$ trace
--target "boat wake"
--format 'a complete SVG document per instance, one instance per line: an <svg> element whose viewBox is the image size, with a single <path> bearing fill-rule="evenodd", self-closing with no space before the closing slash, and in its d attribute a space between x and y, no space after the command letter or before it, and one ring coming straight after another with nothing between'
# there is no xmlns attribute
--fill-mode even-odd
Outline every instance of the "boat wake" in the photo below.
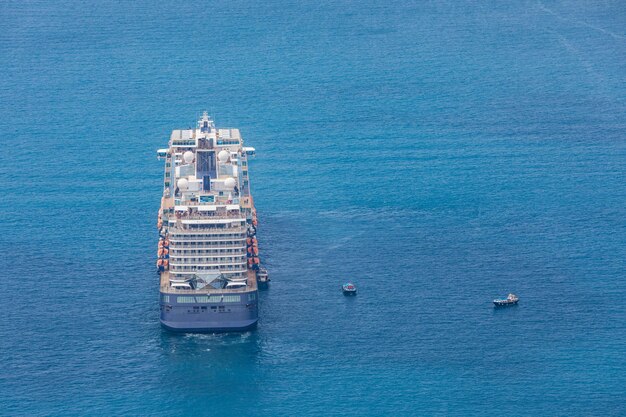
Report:
<svg viewBox="0 0 626 417"><path fill-rule="evenodd" d="M541 10L547 13L552 15L558 19L575 25L584 27L600 32L609 36L617 40L626 40L626 36L615 33L611 31L588 23L583 21L562 16L546 6L539 0L538 6Z"/></svg>

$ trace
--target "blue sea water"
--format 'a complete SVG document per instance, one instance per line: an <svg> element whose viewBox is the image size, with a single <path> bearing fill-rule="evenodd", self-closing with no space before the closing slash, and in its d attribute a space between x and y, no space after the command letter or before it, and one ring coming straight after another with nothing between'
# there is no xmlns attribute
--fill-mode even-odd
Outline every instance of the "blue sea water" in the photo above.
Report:
<svg viewBox="0 0 626 417"><path fill-rule="evenodd" d="M0 245L2 249L0 343L0 415L375 415L626 415L626 287L626 9L622 1L523 1L359 2L331 1L89 2L3 1L0 5L0 187ZM258 148L250 175L260 220L260 248L274 281L262 295L258 330L232 335L171 335L159 327L155 225L162 184L162 162L156 161L155 150L165 145L172 129L190 126L204 108L210 111L219 126L239 127L248 145ZM522 298L518 307L494 311L490 300L513 291ZM357 298L343 298L338 286L350 278L360 287Z"/></svg>

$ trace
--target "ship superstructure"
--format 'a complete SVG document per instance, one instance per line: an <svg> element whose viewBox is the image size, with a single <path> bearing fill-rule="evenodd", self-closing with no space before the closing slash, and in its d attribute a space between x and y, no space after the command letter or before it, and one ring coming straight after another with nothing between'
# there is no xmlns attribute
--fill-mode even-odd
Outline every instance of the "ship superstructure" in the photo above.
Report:
<svg viewBox="0 0 626 417"><path fill-rule="evenodd" d="M254 148L244 148L239 129L216 129L214 123L205 111L195 129L174 130L171 135L168 149L158 149L158 157L165 160L164 188L158 218L159 237L157 266L160 276L160 321L165 328L175 331L194 332L242 331L255 327L258 319L257 273L267 274L260 266L256 233L257 222L248 173L248 157L254 154Z"/></svg>

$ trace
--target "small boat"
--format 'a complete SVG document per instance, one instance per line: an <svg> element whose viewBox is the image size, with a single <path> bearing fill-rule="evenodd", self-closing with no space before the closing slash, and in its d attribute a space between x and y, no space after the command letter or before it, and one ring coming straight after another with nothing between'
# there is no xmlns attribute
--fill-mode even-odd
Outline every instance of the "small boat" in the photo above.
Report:
<svg viewBox="0 0 626 417"><path fill-rule="evenodd" d="M515 305L518 303L519 299L515 294L510 293L506 299L497 299L493 300L494 305L497 307Z"/></svg>
<svg viewBox="0 0 626 417"><path fill-rule="evenodd" d="M266 283L270 281L269 275L267 269L261 267L257 272L257 278L260 283Z"/></svg>
<svg viewBox="0 0 626 417"><path fill-rule="evenodd" d="M357 290L355 285L353 283L349 282L342 285L342 290L344 295L355 295L357 294Z"/></svg>

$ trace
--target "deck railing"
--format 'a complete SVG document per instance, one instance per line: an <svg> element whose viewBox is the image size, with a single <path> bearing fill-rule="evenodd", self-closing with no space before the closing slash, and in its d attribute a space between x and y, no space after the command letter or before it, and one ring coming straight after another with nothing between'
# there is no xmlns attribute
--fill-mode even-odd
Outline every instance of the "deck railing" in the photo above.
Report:
<svg viewBox="0 0 626 417"><path fill-rule="evenodd" d="M246 264L246 257L241 257L238 259L234 259L230 261L219 261L215 262L207 260L197 261L188 261L183 258L176 258L170 259L170 265L173 266L183 265L206 266L232 265L242 265Z"/></svg>
<svg viewBox="0 0 626 417"><path fill-rule="evenodd" d="M217 234L242 234L247 233L247 228L243 227L239 227L214 229L194 229L175 227L177 228L170 228L169 231L170 236L173 237L177 235L186 234L190 233L195 235L198 234L216 235Z"/></svg>

